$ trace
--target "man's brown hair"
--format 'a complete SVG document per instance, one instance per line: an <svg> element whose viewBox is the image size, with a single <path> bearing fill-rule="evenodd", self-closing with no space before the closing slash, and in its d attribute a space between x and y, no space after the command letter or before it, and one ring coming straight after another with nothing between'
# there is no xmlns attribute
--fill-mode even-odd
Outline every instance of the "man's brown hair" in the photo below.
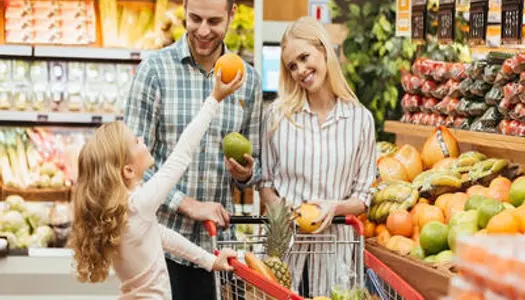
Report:
<svg viewBox="0 0 525 300"><path fill-rule="evenodd" d="M230 11L233 7L234 3L235 5L236 0L227 0L227 10ZM189 0L184 0L183 3L185 7L186 5Z"/></svg>

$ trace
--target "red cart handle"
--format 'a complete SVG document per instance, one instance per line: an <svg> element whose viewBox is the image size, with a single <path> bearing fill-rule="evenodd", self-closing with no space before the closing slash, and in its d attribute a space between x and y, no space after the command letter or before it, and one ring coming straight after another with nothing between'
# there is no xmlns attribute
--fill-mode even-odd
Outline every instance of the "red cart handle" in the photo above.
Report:
<svg viewBox="0 0 525 300"><path fill-rule="evenodd" d="M364 226L363 224L356 216L352 215L348 215L346 216L335 216L332 221L332 224L344 224L352 226L357 234L360 236L364 236Z"/></svg>
<svg viewBox="0 0 525 300"><path fill-rule="evenodd" d="M206 229L207 230L210 237L216 237L217 235L217 228L216 223L210 220L206 220L208 221L204 221L204 225Z"/></svg>

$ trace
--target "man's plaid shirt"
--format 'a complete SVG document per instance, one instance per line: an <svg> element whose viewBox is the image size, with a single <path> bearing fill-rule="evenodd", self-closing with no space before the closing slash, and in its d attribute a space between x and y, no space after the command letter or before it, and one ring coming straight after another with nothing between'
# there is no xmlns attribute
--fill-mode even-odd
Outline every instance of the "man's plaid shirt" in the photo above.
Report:
<svg viewBox="0 0 525 300"><path fill-rule="evenodd" d="M255 183L260 175L259 151L260 147L259 130L262 117L262 95L260 78L253 67L245 63L246 81L241 88L221 103L220 112L213 120L203 138L200 147L195 153L191 164L164 204L160 206L157 214L159 222L177 231L193 242L210 251L211 241L201 222L197 222L176 211L185 194L200 201L212 201L221 203L229 212L234 212L232 182L241 188ZM208 75L192 58L185 34L175 44L154 53L139 65L135 74L125 110L125 122L136 135L143 137L156 161L153 169L146 172L144 180L149 180L164 162L177 142L180 135L200 109L204 101L212 93L215 77L211 71ZM248 138L253 146L253 156L256 161L252 178L243 185L233 181L224 164L221 143L224 136L231 132L239 132ZM234 239L234 229L219 233L219 239ZM190 265L186 262L167 253L166 256L180 263Z"/></svg>

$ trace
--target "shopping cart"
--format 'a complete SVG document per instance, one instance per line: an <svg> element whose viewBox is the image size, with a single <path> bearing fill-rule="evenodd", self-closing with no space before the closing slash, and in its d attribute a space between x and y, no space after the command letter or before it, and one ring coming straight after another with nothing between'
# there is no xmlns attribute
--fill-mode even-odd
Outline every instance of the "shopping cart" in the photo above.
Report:
<svg viewBox="0 0 525 300"><path fill-rule="evenodd" d="M377 295L381 300L400 299L418 300L423 298L412 288L388 268L364 249L363 224L354 216L343 217L339 216L333 219L332 224L344 224L354 227L355 236L353 240L338 240L334 235L318 234L301 234L294 232L291 244L326 244L325 251L308 252L309 255L334 255L341 244L348 244L353 245L353 276L348 288L355 286L366 287ZM217 299L230 300L286 299L295 300L306 299L298 294L266 278L235 258L230 258L229 263L234 268L234 272L215 272L215 283ZM265 235L254 235L243 241L223 241L217 242L217 231L214 223L209 221L204 224L212 239L212 244L217 255L220 248L246 249L257 254L264 251ZM239 216L233 216L230 220L230 224L262 224L267 220L263 217ZM290 247L287 255L296 255L305 253L294 250ZM366 271L367 275L365 281L365 260L367 265ZM305 295L308 291L303 290L300 294Z"/></svg>

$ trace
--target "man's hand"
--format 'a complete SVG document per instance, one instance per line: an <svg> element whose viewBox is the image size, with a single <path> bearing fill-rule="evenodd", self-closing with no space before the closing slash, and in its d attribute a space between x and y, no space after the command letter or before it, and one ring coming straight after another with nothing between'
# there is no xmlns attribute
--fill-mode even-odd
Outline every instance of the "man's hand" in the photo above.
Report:
<svg viewBox="0 0 525 300"><path fill-rule="evenodd" d="M214 222L220 227L229 227L230 214L226 210L220 203L212 202L201 202L189 197L185 197L183 201L179 207L180 211L192 219L198 221L205 221L209 220Z"/></svg>
<svg viewBox="0 0 525 300"><path fill-rule="evenodd" d="M245 182L249 180L252 175L254 161L253 157L247 154L244 154L244 158L245 158L247 162L246 166L243 166L236 161L232 158L228 159L224 157L225 164L227 169L230 173L233 178L240 182Z"/></svg>

